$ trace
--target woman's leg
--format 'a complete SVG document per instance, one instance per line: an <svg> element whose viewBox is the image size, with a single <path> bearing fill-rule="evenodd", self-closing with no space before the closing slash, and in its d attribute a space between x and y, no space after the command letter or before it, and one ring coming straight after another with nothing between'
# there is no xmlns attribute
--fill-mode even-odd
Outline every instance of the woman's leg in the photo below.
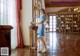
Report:
<svg viewBox="0 0 80 56"><path fill-rule="evenodd" d="M44 48L41 48L43 49L39 51L39 53L43 53L47 51L46 43L45 42L43 38L44 37L39 38L40 42L41 41Z"/></svg>
<svg viewBox="0 0 80 56"><path fill-rule="evenodd" d="M45 49L47 49L46 44L42 36L40 39Z"/></svg>

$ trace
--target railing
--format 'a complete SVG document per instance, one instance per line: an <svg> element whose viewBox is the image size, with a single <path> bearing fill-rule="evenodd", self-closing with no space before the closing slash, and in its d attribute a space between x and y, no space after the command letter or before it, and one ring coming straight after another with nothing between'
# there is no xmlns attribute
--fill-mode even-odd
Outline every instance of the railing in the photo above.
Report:
<svg viewBox="0 0 80 56"><path fill-rule="evenodd" d="M38 26L31 24L29 28L30 32L30 49L37 49L37 32Z"/></svg>

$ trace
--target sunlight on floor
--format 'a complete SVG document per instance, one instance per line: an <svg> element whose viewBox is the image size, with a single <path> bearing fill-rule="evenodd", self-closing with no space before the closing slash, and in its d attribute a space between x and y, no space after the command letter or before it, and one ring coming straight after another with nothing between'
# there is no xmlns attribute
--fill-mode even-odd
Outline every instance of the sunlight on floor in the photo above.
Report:
<svg viewBox="0 0 80 56"><path fill-rule="evenodd" d="M56 32L52 33L50 33L50 46L49 47L54 50L56 50L57 46L57 43Z"/></svg>

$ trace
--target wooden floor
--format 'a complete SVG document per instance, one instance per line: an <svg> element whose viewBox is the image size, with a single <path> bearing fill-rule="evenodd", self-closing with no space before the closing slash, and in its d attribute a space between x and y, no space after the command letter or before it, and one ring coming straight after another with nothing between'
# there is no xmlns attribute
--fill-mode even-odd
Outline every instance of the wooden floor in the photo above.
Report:
<svg viewBox="0 0 80 56"><path fill-rule="evenodd" d="M48 49L49 50L45 53L39 53L35 50L36 51L30 51L30 50L26 48L20 49L12 50L11 56L80 56L80 33L72 33L66 34L68 33L61 33L51 32L46 35L48 35L47 38L46 42Z"/></svg>

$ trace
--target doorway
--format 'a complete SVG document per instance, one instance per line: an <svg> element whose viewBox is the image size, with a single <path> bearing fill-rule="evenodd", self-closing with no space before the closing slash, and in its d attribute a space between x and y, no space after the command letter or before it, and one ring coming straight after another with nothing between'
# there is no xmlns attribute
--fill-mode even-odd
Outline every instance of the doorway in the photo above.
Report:
<svg viewBox="0 0 80 56"><path fill-rule="evenodd" d="M52 32L56 32L56 22L57 24L56 19L56 15L50 15L49 18L49 29L50 27L49 31Z"/></svg>

